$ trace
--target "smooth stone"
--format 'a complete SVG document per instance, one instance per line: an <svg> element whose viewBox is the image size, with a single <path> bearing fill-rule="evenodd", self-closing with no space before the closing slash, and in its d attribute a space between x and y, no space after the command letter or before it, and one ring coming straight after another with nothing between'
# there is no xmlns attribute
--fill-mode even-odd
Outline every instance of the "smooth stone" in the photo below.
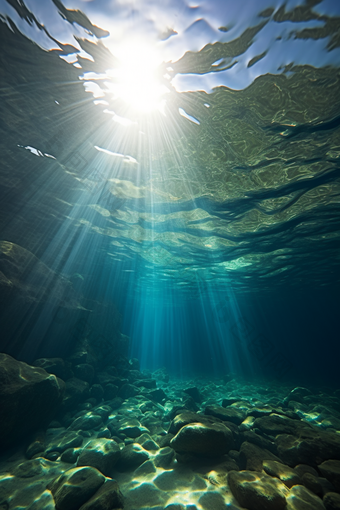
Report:
<svg viewBox="0 0 340 510"><path fill-rule="evenodd" d="M323 476L330 482L332 483L336 490L340 492L340 461L338 460L327 460L318 466L318 469L322 475Z"/></svg>
<svg viewBox="0 0 340 510"><path fill-rule="evenodd" d="M167 494L155 487L153 483L144 482L135 488L130 490L127 495L130 505L126 506L130 507L132 503L132 508L140 509L154 507L157 505L164 505L168 498Z"/></svg>
<svg viewBox="0 0 340 510"><path fill-rule="evenodd" d="M323 493L323 489L322 486L317 477L310 473L304 473L304 474L301 479L302 484L308 489L318 496L322 497Z"/></svg>
<svg viewBox="0 0 340 510"><path fill-rule="evenodd" d="M272 414L268 416L264 416L256 419L254 423L254 427L259 429L266 434L273 436L280 434L297 434L302 429L311 429L310 425L305 423L298 420L294 420L286 416L276 414Z"/></svg>
<svg viewBox="0 0 340 510"><path fill-rule="evenodd" d="M220 456L228 452L233 446L233 435L229 428L219 423L207 425L200 423L191 423L191 424L183 426L172 440L171 439L170 445L176 452L183 453L188 453L202 455L210 457Z"/></svg>
<svg viewBox="0 0 340 510"><path fill-rule="evenodd" d="M199 503L203 509L224 510L227 508L223 497L220 493L214 492L208 492L204 494L199 498Z"/></svg>
<svg viewBox="0 0 340 510"><path fill-rule="evenodd" d="M70 427L71 429L76 430L88 431L89 430L94 429L99 426L102 425L102 418L100 415L92 414L92 412L89 412L85 414L84 415L77 418L73 421Z"/></svg>
<svg viewBox="0 0 340 510"><path fill-rule="evenodd" d="M81 506L79 510L112 510L117 508L122 509L124 505L124 498L120 490L118 483L114 480L106 480L105 482L94 495L94 496L83 505Z"/></svg>
<svg viewBox="0 0 340 510"><path fill-rule="evenodd" d="M106 401L114 399L117 395L119 390L119 387L118 386L111 383L108 383L105 387L103 393L103 397Z"/></svg>
<svg viewBox="0 0 340 510"><path fill-rule="evenodd" d="M123 423L121 423L119 428L118 431L119 434L123 433L124 434L128 437L134 439L140 436L145 432L149 432L147 428L141 425L141 423L136 419L132 418L127 421Z"/></svg>
<svg viewBox="0 0 340 510"><path fill-rule="evenodd" d="M258 434L252 430L247 430L242 434L245 441L254 444L260 448L268 450L275 455L277 455L277 447L275 443L269 440Z"/></svg>
<svg viewBox="0 0 340 510"><path fill-rule="evenodd" d="M152 460L148 460L144 462L134 471L134 475L137 476L144 476L156 472L156 468L153 461Z"/></svg>
<svg viewBox="0 0 340 510"><path fill-rule="evenodd" d="M72 464L76 463L78 458L80 454L80 449L73 448L69 448L61 454L60 459L62 462L66 462Z"/></svg>
<svg viewBox="0 0 340 510"><path fill-rule="evenodd" d="M323 502L326 510L340 510L340 494L334 492L330 492L325 495L323 499Z"/></svg>
<svg viewBox="0 0 340 510"><path fill-rule="evenodd" d="M284 510L286 506L286 500L284 494L288 493L288 489L278 480L260 472L240 471L230 471L227 478L229 486L238 503L249 510Z"/></svg>
<svg viewBox="0 0 340 510"><path fill-rule="evenodd" d="M103 387L99 384L93 384L89 390L89 394L90 398L95 398L99 403L104 397L104 391Z"/></svg>
<svg viewBox="0 0 340 510"><path fill-rule="evenodd" d="M289 493L286 497L287 501L287 510L325 510L322 500L302 485L295 485L290 489Z"/></svg>
<svg viewBox="0 0 340 510"><path fill-rule="evenodd" d="M171 465L175 455L173 449L169 447L165 447L160 449L158 453L154 459L154 464L156 467L160 467L164 469L168 469Z"/></svg>
<svg viewBox="0 0 340 510"><path fill-rule="evenodd" d="M182 427L189 424L194 423L209 424L213 424L219 421L214 418L216 417L199 414L195 412L189 411L183 411L175 416L170 425L168 432L172 434L177 434Z"/></svg>
<svg viewBox="0 0 340 510"><path fill-rule="evenodd" d="M261 471L262 469L263 461L270 460L280 462L280 459L273 454L269 451L265 449L259 447L253 444L248 442L243 442L240 449L239 462L241 468L253 471Z"/></svg>
<svg viewBox="0 0 340 510"><path fill-rule="evenodd" d="M42 463L43 462L41 458L37 458L39 459L30 460L22 463L15 467L12 472L13 475L19 478L30 478L35 476L40 475L44 472L44 467Z"/></svg>
<svg viewBox="0 0 340 510"><path fill-rule="evenodd" d="M264 460L263 463L263 468L266 473L271 476L279 478L288 488L290 488L295 485L301 485L301 480L297 473L291 468L281 463L276 461Z"/></svg>
<svg viewBox="0 0 340 510"><path fill-rule="evenodd" d="M112 469L116 464L120 458L120 449L116 442L109 439L93 439L87 443L85 447L80 454L77 461L77 466L91 466L97 469L105 475L109 477L112 473Z"/></svg>
<svg viewBox="0 0 340 510"><path fill-rule="evenodd" d="M149 453L140 445L136 443L132 443L124 447L121 451L121 456L117 466L118 469L123 471L136 469L139 466L144 462L149 459Z"/></svg>
<svg viewBox="0 0 340 510"><path fill-rule="evenodd" d="M275 440L277 447L278 455L284 463L292 467L298 464L306 464L315 467L323 461L330 459L340 460L340 435L333 432L312 428L314 429L300 429L297 437L292 435L284 434L278 435Z"/></svg>
<svg viewBox="0 0 340 510"><path fill-rule="evenodd" d="M52 493L58 510L77 510L92 497L103 484L105 480L104 475L94 468L86 466L87 467L73 468L66 471L51 483L48 486Z"/></svg>
<svg viewBox="0 0 340 510"><path fill-rule="evenodd" d="M208 415L213 416L221 420L225 421L229 421L237 425L240 425L246 417L246 413L244 411L231 407L227 407L227 408L215 405L210 405L205 408L205 414Z"/></svg>
<svg viewBox="0 0 340 510"><path fill-rule="evenodd" d="M46 454L52 451L61 453L65 451L70 448L76 448L81 446L83 442L83 437L74 431L64 431L59 434L53 438L47 441L46 449L45 450Z"/></svg>

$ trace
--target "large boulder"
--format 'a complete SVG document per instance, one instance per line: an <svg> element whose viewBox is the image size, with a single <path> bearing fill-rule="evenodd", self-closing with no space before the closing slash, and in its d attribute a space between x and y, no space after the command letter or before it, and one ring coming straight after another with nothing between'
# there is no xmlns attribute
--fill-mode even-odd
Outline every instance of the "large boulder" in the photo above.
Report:
<svg viewBox="0 0 340 510"><path fill-rule="evenodd" d="M233 446L234 441L232 433L228 427L218 423L209 425L201 423L193 423L183 426L172 440L171 439L170 445L177 453L187 453L212 457L220 456L228 452Z"/></svg>
<svg viewBox="0 0 340 510"><path fill-rule="evenodd" d="M228 483L231 490L240 505L250 510L284 510L286 506L285 494L288 494L288 490L280 481L265 474L258 472L243 471L239 472L231 470L228 474Z"/></svg>
<svg viewBox="0 0 340 510"><path fill-rule="evenodd" d="M31 366L23 362L18 361L6 354L0 353L0 408L1 412L0 429L0 450L12 446L37 429L43 427L48 424L58 409L61 402L64 389L64 383L54 375L47 373L44 369Z"/></svg>

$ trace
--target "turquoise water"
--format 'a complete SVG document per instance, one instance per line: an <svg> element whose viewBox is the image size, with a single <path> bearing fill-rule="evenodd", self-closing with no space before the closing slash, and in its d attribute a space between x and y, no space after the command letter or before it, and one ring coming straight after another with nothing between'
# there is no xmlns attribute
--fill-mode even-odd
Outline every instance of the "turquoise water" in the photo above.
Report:
<svg viewBox="0 0 340 510"><path fill-rule="evenodd" d="M131 5L127 2L37 1L0 1L1 58L1 103L0 256L1 350L31 362L37 357L67 355L80 343L86 341L102 361L119 347L127 355L140 358L143 369L165 367L177 374L234 372L253 377L308 378L336 382L337 360L339 265L339 167L340 145L339 28L340 4L336 2L245 2L242 10L229 2L166 2Z"/></svg>

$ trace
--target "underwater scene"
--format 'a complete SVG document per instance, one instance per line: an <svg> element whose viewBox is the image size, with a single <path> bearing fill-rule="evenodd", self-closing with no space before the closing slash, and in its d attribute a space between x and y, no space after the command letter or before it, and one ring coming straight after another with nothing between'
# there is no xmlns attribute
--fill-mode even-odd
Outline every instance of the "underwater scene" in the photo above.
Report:
<svg viewBox="0 0 340 510"><path fill-rule="evenodd" d="M340 510L340 0L25 0L0 0L0 510Z"/></svg>

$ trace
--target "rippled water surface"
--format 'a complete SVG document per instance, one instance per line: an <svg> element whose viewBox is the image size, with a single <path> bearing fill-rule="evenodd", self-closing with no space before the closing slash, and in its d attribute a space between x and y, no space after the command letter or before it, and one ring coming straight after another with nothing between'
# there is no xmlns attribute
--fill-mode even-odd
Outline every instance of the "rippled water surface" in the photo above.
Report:
<svg viewBox="0 0 340 510"><path fill-rule="evenodd" d="M339 281L340 43L340 3L335 1L246 1L158 2L80 1L0 0L1 83L0 280L4 304L17 288L33 302L38 294L63 295L63 285L72 285L72 295L66 302L84 308L80 295L99 290L103 299L118 280L120 292L133 297L161 296L165 300L175 292L179 299L260 292L307 286L317 290ZM36 257L55 275L45 277L49 287L41 290L42 282L22 282L20 264L14 267L12 256L16 261Z"/></svg>

